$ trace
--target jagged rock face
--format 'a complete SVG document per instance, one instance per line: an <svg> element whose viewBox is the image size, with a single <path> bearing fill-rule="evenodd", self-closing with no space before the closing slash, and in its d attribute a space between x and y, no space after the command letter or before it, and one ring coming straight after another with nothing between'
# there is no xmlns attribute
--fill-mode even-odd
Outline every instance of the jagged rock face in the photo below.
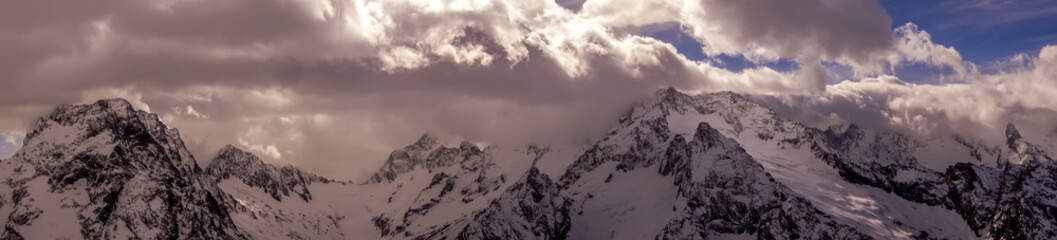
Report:
<svg viewBox="0 0 1057 240"><path fill-rule="evenodd" d="M972 234L968 227L952 225L941 227L923 225L931 215L942 215L943 220L959 218L956 212L945 210L947 188L942 181L942 173L921 167L913 157L913 142L901 135L879 131L869 131L853 126L836 127L828 131L815 129L779 118L771 111L730 92L688 96L670 89L659 92L657 97L639 104L607 136L578 159L562 177L561 185L567 190L563 193L574 201L573 237L613 237L600 235L585 236L580 229L610 225L621 225L620 221L582 226L577 219L656 217L632 213L647 205L626 208L630 213L612 212L599 216L591 211L608 211L613 208L590 203L606 199L625 197L606 193L620 188L607 186L611 179L635 178L641 181L676 182L676 186L693 185L693 181L672 169L691 169L702 161L675 161L672 149L691 149L672 147L693 142L691 136L709 139L731 138L746 149L753 161L764 165L763 175L779 183L796 185L798 190L792 191L786 188L778 195L793 196L798 201L782 201L786 212L794 212L811 219L839 217L841 223L854 224L851 228L822 223L812 225L829 231L808 230L805 236L822 237L821 233L852 238L863 237L865 232L874 237L891 238L927 237L956 238ZM693 233L724 237L735 237L722 234L751 234L765 237L767 233L758 231L761 226L725 229L689 228L683 222L662 228L686 230ZM659 203L675 205L674 210L686 210L680 198L660 197ZM721 206L728 203L735 209L751 209L734 207L736 203L703 198L694 201L710 206ZM673 179L655 179L636 172L653 169ZM677 187L672 190L658 190L650 195L666 196L683 194ZM698 136L700 122L708 123L716 131ZM925 211L911 209L930 206L916 206L914 202L940 205ZM833 178L812 176L830 171L837 170ZM855 173L867 180L852 182ZM871 185L848 188L849 183ZM894 192L899 196L883 196L885 191ZM675 215L667 215L661 219L680 219ZM598 175L592 172L605 172L612 168L612 173ZM716 145L721 141L697 141ZM863 208L863 202L879 206ZM781 175L781 180L769 176L775 173ZM909 151L905 153L887 153L896 150ZM770 205L744 205L756 207L770 207ZM820 208L825 208L825 212L815 216ZM636 238L650 238L654 236L646 234ZM880 223L870 218L884 218ZM902 215L897 218L889 218L893 214ZM808 201L796 195L810 197ZM721 179L728 175L714 175ZM910 202L900 198L914 198ZM765 216L760 211L755 216ZM782 234L797 232L788 230Z"/></svg>
<svg viewBox="0 0 1057 240"><path fill-rule="evenodd" d="M811 149L817 158L839 170L842 177L852 183L868 185L894 193L906 199L931 205L940 205L945 203L946 188L942 186L941 173L921 166L914 155L914 147L911 139L904 135L882 131L871 131L852 124L834 126L822 131L815 129L809 129Z"/></svg>
<svg viewBox="0 0 1057 240"><path fill-rule="evenodd" d="M1018 131L1012 123L1009 123L1006 131L1008 152L999 160L999 166L1010 164L1021 164L1025 165L1038 164L1043 164L1050 165L1057 164L1052 156L1048 153L1044 151L1038 146L1028 142L1023 139Z"/></svg>
<svg viewBox="0 0 1057 240"><path fill-rule="evenodd" d="M400 174L408 172L419 166L424 165L433 154L433 150L440 146L436 138L428 134L420 138L417 142L402 149L393 151L382 167L369 181L371 183L376 183L384 181L392 182ZM429 164L429 166L436 167L441 164L439 161ZM452 162L444 162L450 164Z"/></svg>
<svg viewBox="0 0 1057 240"><path fill-rule="evenodd" d="M344 198L344 191L354 192L347 182L335 181L306 172L292 166L277 167L266 163L253 154L228 145L220 150L206 170L207 174L217 181L218 186L235 201L229 209L236 226L252 239L346 239L341 222L349 216L336 209L357 205L333 205L340 202L356 200ZM324 190L321 194L309 189Z"/></svg>
<svg viewBox="0 0 1057 240"><path fill-rule="evenodd" d="M3 206L6 225L4 232L4 239L38 238L137 239L240 239L244 237L232 222L228 213L225 196L210 179L205 176L183 144L176 130L167 128L154 114L134 110L126 100L100 100L90 105L60 106L52 113L38 120L33 130L26 135L24 147L11 158L0 163L0 169L8 179L3 187Z"/></svg>
<svg viewBox="0 0 1057 240"><path fill-rule="evenodd" d="M606 162L619 162L618 168L625 170L632 170L639 167L654 165L656 160L655 156L662 154L666 149L665 143L672 137L666 118L674 112L701 111L709 111L700 108L692 109L687 107L690 99L673 89L659 91L659 96L647 101L637 104L631 113L621 118L618 126L613 128L605 137L585 152L561 177L561 184L567 186L579 178L582 173L593 169Z"/></svg>
<svg viewBox="0 0 1057 240"><path fill-rule="evenodd" d="M1022 137L1019 132L1016 128L1012 123L1008 123L1010 124L1007 124L1006 134L1007 138L1007 146L1011 149L1017 149L1021 144L1022 146Z"/></svg>
<svg viewBox="0 0 1057 240"><path fill-rule="evenodd" d="M669 88L637 105L606 136L579 156L556 181L537 170L536 162L551 152L549 148L507 149L493 146L483 149L467 142L449 148L427 134L410 146L394 151L375 175L363 185L335 182L294 168L268 165L252 154L230 146L223 148L207 169L199 169L174 129L169 129L152 114L132 110L125 100L108 100L81 106L63 106L39 120L27 137L23 148L0 166L0 221L6 224L0 239L53 239L57 238L298 239L705 239L748 238L771 239L907 239L1057 239L1057 168L1050 153L1024 140L1012 123L1006 128L1007 141L991 145L969 138L942 139L961 154L940 164L920 152L932 143L896 133L847 124L818 130L784 119L736 94L728 92L689 96Z"/></svg>
<svg viewBox="0 0 1057 240"><path fill-rule="evenodd" d="M679 195L684 198L677 201L676 208L682 208L680 215L669 222L657 239L705 239L711 237L720 237L724 234L751 234L763 239L789 238L824 239L865 239L869 237L846 225L840 224L822 213L778 183L734 141L725 137L705 123L700 123L693 139L688 143L680 136L675 137L665 156L666 164L661 166L661 173L674 175Z"/></svg>
<svg viewBox="0 0 1057 240"><path fill-rule="evenodd" d="M1050 157L1031 144L1023 141L1015 128L1011 123L1007 129L1007 148L1001 168L995 168L968 163L960 163L948 168L944 176L949 189L950 207L959 212L970 226L981 236L991 239L1051 239L1057 237L1057 180L1057 166L1053 165Z"/></svg>
<svg viewBox="0 0 1057 240"><path fill-rule="evenodd" d="M971 159L981 163L986 161L992 163L997 163L998 159L997 157L1003 149L999 146L989 146L981 140L968 138L958 135L952 135L951 137L954 142L969 150L969 155Z"/></svg>
<svg viewBox="0 0 1057 240"><path fill-rule="evenodd" d="M497 201L484 213L507 212L503 221L492 218L477 218L468 226L485 226L469 229L476 236L521 236L522 229L549 229L553 232L535 232L541 236L567 236L571 238L685 239L720 238L746 234L762 238L788 237L856 239L868 237L855 229L836 222L778 183L735 142L704 123L699 124L690 141L671 129L667 118L675 113L715 113L710 109L685 104L698 101L677 93L662 91L659 97L639 105L604 138L573 163L557 185L563 189L559 194L540 197L525 197L518 201ZM558 203L539 204L534 199L564 199L570 203L569 234L555 229L565 219L555 217L556 221L536 221L536 216L559 216ZM520 209L515 213L509 213L511 209ZM496 232L482 233L487 230Z"/></svg>
<svg viewBox="0 0 1057 240"><path fill-rule="evenodd" d="M497 147L490 147L483 150L468 142L463 142L457 147L448 147L437 143L435 138L427 134L414 144L394 152L379 171L369 180L368 185L384 185L392 192L381 208L395 210L385 211L372 217L372 221L383 237L425 239L443 239L456 237L477 211L483 209L513 184L513 180L524 174L534 162L541 158L548 150L533 147L523 150L512 151Z"/></svg>
<svg viewBox="0 0 1057 240"><path fill-rule="evenodd" d="M285 166L278 168L273 165L264 163L261 159L251 153L241 150L230 145L226 145L220 151L207 168L206 172L218 182L231 178L238 178L248 186L260 188L269 194L277 201L282 201L284 197L294 194L306 202L311 200L312 196L307 186L312 183L321 182L326 183L332 181L290 166Z"/></svg>
<svg viewBox="0 0 1057 240"><path fill-rule="evenodd" d="M978 233L989 239L1051 239L1057 236L1057 224L1055 220L1057 205L1057 167L1036 165L1012 165L1003 171L966 163L961 163L948 169L947 178L951 188L950 196L954 207Z"/></svg>
<svg viewBox="0 0 1057 240"><path fill-rule="evenodd" d="M491 203L488 208L476 214L471 223L466 226L458 235L458 239L566 239L571 226L569 214L570 201L560 195L560 187L546 176L533 167L529 172L507 190L502 196Z"/></svg>
<svg viewBox="0 0 1057 240"><path fill-rule="evenodd" d="M963 146L967 159L955 159L950 163L963 162L948 168L946 172L933 170L924 166L916 156L916 152L929 147L905 135L881 130L863 128L853 124L835 126L824 130L805 127L778 118L752 103L745 103L743 98L722 93L690 97L669 91L660 93L658 106L668 108L669 121L666 127L673 129L671 118L681 115L710 115L697 118L723 125L720 132L741 142L761 141L766 144L752 144L753 151L767 153L756 148L774 143L786 150L807 146L814 157L837 170L843 181L865 185L892 193L905 200L953 210L980 236L988 238L1052 238L1053 220L1053 186L1046 183L1052 182L1053 157L1036 145L1024 141L1013 124L1007 125L1005 146L991 146L955 135L951 141ZM938 232L923 231L913 235L917 237L939 236ZM796 151L780 151L776 154L792 154ZM777 166L785 168L780 161ZM770 136L777 136L774 142ZM1031 224L1031 229L1023 228Z"/></svg>

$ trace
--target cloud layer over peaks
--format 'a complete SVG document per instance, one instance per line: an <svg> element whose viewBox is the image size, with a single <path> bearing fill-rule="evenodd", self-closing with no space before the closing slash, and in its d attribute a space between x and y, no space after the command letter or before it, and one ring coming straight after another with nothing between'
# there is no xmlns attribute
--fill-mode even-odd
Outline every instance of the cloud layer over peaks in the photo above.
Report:
<svg viewBox="0 0 1057 240"><path fill-rule="evenodd" d="M376 1L362 0L289 1L285 0L194 0L73 2L45 0L28 2L0 1L0 78L7 87L0 88L0 133L23 132L33 119L58 104L113 97L126 97L139 109L158 113L170 126L180 128L185 141L201 161L207 161L223 145L234 144L274 162L294 164L336 178L360 178L378 167L391 150L407 144L426 132L482 143L515 146L528 143L556 144L597 138L634 102L665 85L693 93L726 90L763 96L761 100L804 120L831 119L873 121L879 125L924 131L992 124L1053 111L1046 94L1053 93L1054 49L1024 59L1015 71L983 75L953 48L934 43L928 33L908 22L892 29L892 20L875 1L681 0L614 0L562 1L577 11L553 1L409 0ZM655 24L673 24L700 43L709 60L689 60L672 45L641 32ZM943 85L908 84L888 76L913 63L952 72ZM716 64L720 56L743 58L759 64L736 72ZM799 67L780 72L766 65L776 61L792 61ZM853 116L880 116L884 120L857 119ZM845 108L870 114L851 115Z"/></svg>

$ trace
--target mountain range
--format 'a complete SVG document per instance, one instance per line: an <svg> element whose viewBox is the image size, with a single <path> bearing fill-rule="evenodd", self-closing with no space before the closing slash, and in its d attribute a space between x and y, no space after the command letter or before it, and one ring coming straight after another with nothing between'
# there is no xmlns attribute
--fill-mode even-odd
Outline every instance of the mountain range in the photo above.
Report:
<svg viewBox="0 0 1057 240"><path fill-rule="evenodd" d="M321 176L290 166L276 166L232 145L224 146L203 169L184 145L177 130L167 127L156 114L135 110L128 101L113 98L83 105L63 105L36 121L19 151L0 163L0 221L5 225L0 239L1052 239L1057 238L1057 168L1051 149L1026 141L1013 124L1008 125L1003 143L990 145L968 134L925 138L848 123L819 129L786 119L732 91L690 96L669 87L636 104L599 140L584 146L479 146L470 142L446 143L429 134L391 154L371 178L349 182Z"/></svg>

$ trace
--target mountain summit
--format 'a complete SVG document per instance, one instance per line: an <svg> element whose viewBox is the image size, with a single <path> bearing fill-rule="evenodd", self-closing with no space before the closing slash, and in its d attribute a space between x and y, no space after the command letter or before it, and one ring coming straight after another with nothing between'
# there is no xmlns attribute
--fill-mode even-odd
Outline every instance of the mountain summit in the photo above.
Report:
<svg viewBox="0 0 1057 240"><path fill-rule="evenodd" d="M92 239L241 239L245 236L236 228L228 214L224 194L202 171L185 147L176 130L167 128L155 114L134 110L128 102L122 99L109 99L85 105L63 105L38 120L25 139L25 145L11 158L0 163L0 172L7 184L0 185L3 206L0 221L6 222L3 239L87 238Z"/></svg>
<svg viewBox="0 0 1057 240"><path fill-rule="evenodd" d="M331 180L309 173L300 170L291 166L276 167L265 163L259 158L251 153L241 150L231 145L227 145L220 150L205 171L217 181L221 181L231 178L239 179L249 186L261 188L279 202L292 194L299 197L304 201L310 201L313 197L306 185L318 182L330 182Z"/></svg>

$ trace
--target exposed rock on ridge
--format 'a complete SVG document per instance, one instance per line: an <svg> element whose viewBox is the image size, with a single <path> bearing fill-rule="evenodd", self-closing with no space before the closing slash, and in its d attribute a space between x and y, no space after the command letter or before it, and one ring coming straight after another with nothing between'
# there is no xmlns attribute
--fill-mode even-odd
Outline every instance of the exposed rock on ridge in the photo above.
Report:
<svg viewBox="0 0 1057 240"><path fill-rule="evenodd" d="M33 130L27 134L24 147L11 158L1 163L0 169L8 179L5 184L4 199L10 199L14 210L7 216L3 238L8 239L63 237L94 239L136 238L145 239L241 239L245 236L236 228L229 216L225 196L212 180L205 176L180 139L177 131L166 127L155 114L133 110L130 104L122 99L109 99L86 105L63 105L37 121ZM42 229L49 224L55 224L63 228Z"/></svg>
<svg viewBox="0 0 1057 240"><path fill-rule="evenodd" d="M222 148L205 171L218 182L230 178L238 178L249 186L261 188L279 202L285 196L296 195L306 202L311 200L312 196L307 187L310 184L318 182L328 183L332 181L311 173L304 172L292 166L275 167L274 165L267 164L253 154L229 145Z"/></svg>

